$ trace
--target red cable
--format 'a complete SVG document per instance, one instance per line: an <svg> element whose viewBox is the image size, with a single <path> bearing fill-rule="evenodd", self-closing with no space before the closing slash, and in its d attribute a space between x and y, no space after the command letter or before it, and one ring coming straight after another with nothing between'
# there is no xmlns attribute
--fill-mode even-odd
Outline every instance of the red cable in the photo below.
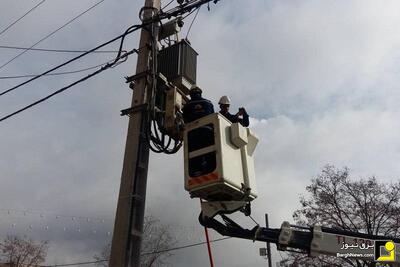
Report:
<svg viewBox="0 0 400 267"><path fill-rule="evenodd" d="M203 228L205 228L205 232L207 244L208 252L209 256L210 264L211 267L214 267L212 254L211 249L211 247L208 233L208 229L205 227Z"/></svg>
<svg viewBox="0 0 400 267"><path fill-rule="evenodd" d="M208 233L208 229L205 227L204 226L206 239L208 252L210 262L210 266L213 267L214 267L213 259L212 254L211 248L210 241ZM200 203L202 203L202 199L200 199Z"/></svg>

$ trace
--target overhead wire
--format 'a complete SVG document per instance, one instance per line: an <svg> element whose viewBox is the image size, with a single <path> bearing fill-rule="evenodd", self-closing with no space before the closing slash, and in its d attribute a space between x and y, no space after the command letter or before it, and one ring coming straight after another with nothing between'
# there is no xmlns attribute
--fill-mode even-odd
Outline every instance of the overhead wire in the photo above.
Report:
<svg viewBox="0 0 400 267"><path fill-rule="evenodd" d="M65 23L61 26L55 30L48 34L44 37L32 45L28 48L24 50L20 53L15 56L0 66L0 69L4 68L6 66L12 62L16 59L24 54L32 48L34 47L43 41L47 39L71 23L85 14L99 5L105 1L106 0L100 0L100 1L96 3L79 14Z"/></svg>
<svg viewBox="0 0 400 267"><path fill-rule="evenodd" d="M172 0L163 7L161 7L161 11L162 10L168 7L171 3L175 1L176 0Z"/></svg>
<svg viewBox="0 0 400 267"><path fill-rule="evenodd" d="M91 217L81 216L75 215L71 215L56 213L54 213L43 211L42 212L30 210L29 210L9 209L0 209L0 212L7 212L8 214L15 213L20 213L24 214L24 216L29 214L32 215L49 216L53 216L57 219L62 218L71 218L87 220L95 221L99 221L104 222L102 221L111 220L107 218Z"/></svg>
<svg viewBox="0 0 400 267"><path fill-rule="evenodd" d="M202 242L195 243L183 246L176 247L168 249L158 251L150 252L145 252L140 255L148 255L162 253L176 250L193 247L206 244L207 243L206 241L202 241ZM231 237L222 237L224 238L213 239L215 240L210 240L210 243L217 242L233 238Z"/></svg>
<svg viewBox="0 0 400 267"><path fill-rule="evenodd" d="M18 114L36 105L41 103L58 94L82 82L110 68L120 59L122 59L133 53L137 53L138 51L137 49L133 49L116 58L116 61L112 62L113 63L108 63L102 67L98 70L62 88L26 106L20 109L5 116L0 118L0 122L5 120Z"/></svg>
<svg viewBox="0 0 400 267"><path fill-rule="evenodd" d="M212 1L216 4L221 0L192 0L186 2L181 5L175 7L166 12L164 12L159 15L159 19L174 17L190 12L186 17L190 15L191 13L195 11L196 8Z"/></svg>
<svg viewBox="0 0 400 267"><path fill-rule="evenodd" d="M69 60L50 69L30 79L12 87L1 92L0 95L1 96L15 90L20 87L29 83L49 73L75 61L105 46L118 40L131 33L135 31L141 27L141 25L134 25L122 34L106 42L101 44L96 47L77 56Z"/></svg>
<svg viewBox="0 0 400 267"><path fill-rule="evenodd" d="M176 7L172 8L166 12L161 13L154 18L148 21L144 22L140 25L134 25L129 28L125 33L110 40L92 49L87 51L80 55L57 66L46 71L41 74L34 77L33 78L21 83L6 90L0 93L0 97L1 96L33 81L51 72L68 64L97 50L119 39L123 38L127 35L156 21L160 21L160 20L181 15L187 12L191 12L183 18L185 18L194 12L196 8L213 0L195 0L186 3L178 8Z"/></svg>
<svg viewBox="0 0 400 267"><path fill-rule="evenodd" d="M201 8L201 5L198 9L197 7L197 11L190 25L186 35L185 39L187 39L190 32L193 24L197 17Z"/></svg>
<svg viewBox="0 0 400 267"><path fill-rule="evenodd" d="M83 53L88 51L86 50L81 50L61 49L57 49L37 48L31 48L15 46L10 46L0 45L0 48L5 49L24 50L36 51L45 52L65 53ZM98 51L94 51L91 53L117 53L120 51L116 50L102 50Z"/></svg>
<svg viewBox="0 0 400 267"><path fill-rule="evenodd" d="M177 8L175 7L170 10L166 12L161 13L151 19L146 21L139 25L134 25L128 28L125 33L110 40L78 56L36 76L26 81L15 86L0 93L0 96L5 94L16 89L53 71L74 61L119 39L121 39L121 43L118 55L113 63L107 64L100 69L91 74L76 81L56 91L51 94L28 105L12 113L0 118L0 122L5 120L18 114L19 113L24 111L68 89L73 86L90 78L100 73L105 70L114 66L118 64L118 60L123 58L134 52L139 52L135 49L121 55L121 50L125 36L139 29L149 25L155 22L161 21L163 19L181 15L187 12L193 12L195 8L200 6L213 0L194 0L185 3ZM175 148L179 149L182 144L181 142L176 141L174 149ZM104 0L98 2L97 5L104 1ZM169 153L176 153L174 151L175 149ZM168 154L168 151L164 152Z"/></svg>
<svg viewBox="0 0 400 267"><path fill-rule="evenodd" d="M17 23L30 13L37 8L47 0L43 0L41 1L29 10L24 14L9 25L0 32L0 36L1 35L4 33Z"/></svg>
<svg viewBox="0 0 400 267"><path fill-rule="evenodd" d="M91 67L75 70L61 72L51 73L49 73L42 76L55 76L71 74L82 72L94 69L102 66L106 64L111 62L112 61L108 61ZM14 79L25 78L34 77L38 75L39 74L27 74L23 75L5 76L0 76L0 80L10 79Z"/></svg>
<svg viewBox="0 0 400 267"><path fill-rule="evenodd" d="M150 255L168 252L183 249L202 245L206 244L206 241L202 241L204 242L200 242L187 245L183 246L175 247L168 249L155 251L145 252L141 253L141 256ZM94 264L108 261L108 259L102 259L104 260L91 261L81 262L66 264L45 265L39 267L55 267L72 266L85 265L90 264ZM225 238L220 238L212 240L210 240L210 243L217 242L225 240L232 238L233 237L223 237Z"/></svg>
<svg viewBox="0 0 400 267"><path fill-rule="evenodd" d="M75 263L67 264L62 264L46 265L42 265L39 267L56 267L73 266L85 265L92 264L96 264L104 262L106 262L109 260L99 260L95 261L79 262Z"/></svg>
<svg viewBox="0 0 400 267"><path fill-rule="evenodd" d="M187 15L182 18L184 20L185 19L194 13L197 9L194 9L190 11Z"/></svg>

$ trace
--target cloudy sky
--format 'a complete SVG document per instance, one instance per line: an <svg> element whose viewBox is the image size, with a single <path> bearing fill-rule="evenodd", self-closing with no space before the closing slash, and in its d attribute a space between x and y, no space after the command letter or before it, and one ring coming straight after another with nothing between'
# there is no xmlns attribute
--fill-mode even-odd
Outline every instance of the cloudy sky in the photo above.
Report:
<svg viewBox="0 0 400 267"><path fill-rule="evenodd" d="M264 224L264 214L269 213L270 227L279 227L284 220L292 221L292 212L299 207L298 201L310 179L318 174L324 165L333 164L338 167L348 166L354 178L376 175L381 182L391 182L399 177L400 171L399 75L400 21L398 1L310 1L222 0L209 11L203 6L188 37L198 53L198 83L203 89L204 95L216 103L221 95L230 95L233 109L245 106L252 118L251 127L261 139L256 151L256 170L259 198L253 202L253 216L260 224ZM49 241L50 247L46 264L60 264L92 260L95 253L110 240L115 212L128 119L119 115L119 111L130 106L131 91L122 77L133 74L137 60L133 55L127 62L69 90L38 106L0 123L0 236L18 234ZM169 226L177 239L177 245L190 244L204 240L203 231L198 223L199 201L190 198L183 185L183 160L181 151L175 155L151 155L146 212ZM139 22L137 14L144 1L107 0L35 47L39 48L88 50L122 33L128 27ZM29 47L98 1L90 0L80 1L48 0L0 36L0 45ZM0 116L5 115L78 79L87 73L45 77L0 97ZM216 266L266 266L266 261L257 254L263 243L231 239L212 244ZM71 58L74 54L29 51L0 70L0 76L37 74ZM0 31L41 1L2 0L0 4ZM208 266L206 246L177 250L170 259L171 266ZM112 59L114 54L93 54L62 69L73 70L94 66ZM22 51L0 48L0 66ZM0 82L1 92L24 80L4 79ZM138 47L138 33L126 39L126 49ZM184 37L190 23L189 17L182 32ZM279 253L274 252L274 262L280 259ZM242 219L249 227L253 226L250 220ZM117 43L104 49L117 49ZM213 232L212 238L221 237Z"/></svg>

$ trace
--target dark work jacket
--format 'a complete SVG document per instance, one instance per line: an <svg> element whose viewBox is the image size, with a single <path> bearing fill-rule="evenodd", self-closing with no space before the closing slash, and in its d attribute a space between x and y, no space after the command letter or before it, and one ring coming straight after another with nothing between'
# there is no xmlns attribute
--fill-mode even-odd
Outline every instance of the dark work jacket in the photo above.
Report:
<svg viewBox="0 0 400 267"><path fill-rule="evenodd" d="M210 114L214 113L214 110L213 105L209 100L202 98L200 94L196 95L194 95L186 104L183 108L183 114L184 122L187 123L194 121Z"/></svg>
<svg viewBox="0 0 400 267"><path fill-rule="evenodd" d="M231 114L228 112L224 112L220 111L219 113L223 115L225 117L232 123L241 123L244 127L248 127L249 125L249 116L246 112L243 116L243 119L242 119L238 117L240 116Z"/></svg>

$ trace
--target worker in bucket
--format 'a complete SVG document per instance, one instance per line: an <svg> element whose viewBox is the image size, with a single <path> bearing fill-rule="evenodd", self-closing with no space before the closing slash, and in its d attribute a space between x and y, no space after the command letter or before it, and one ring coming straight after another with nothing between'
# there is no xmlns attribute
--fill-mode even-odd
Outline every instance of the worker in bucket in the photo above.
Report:
<svg viewBox="0 0 400 267"><path fill-rule="evenodd" d="M228 96L222 96L219 101L218 103L220 107L220 109L219 113L228 119L230 122L235 123L240 122L243 126L248 127L249 125L249 116L246 111L245 108L241 107L236 114L232 115L234 114L229 113L230 102L231 102Z"/></svg>
<svg viewBox="0 0 400 267"><path fill-rule="evenodd" d="M212 102L202 97L202 91L197 85L193 85L190 90L190 99L185 105L182 110L185 124L192 122L210 114L214 113L214 108ZM213 127L209 125L205 125L193 130L188 133L188 145L189 151L192 151L209 146L214 144L214 134Z"/></svg>
<svg viewBox="0 0 400 267"><path fill-rule="evenodd" d="M202 95L202 91L197 85L193 85L190 90L189 95L190 93L190 99L183 108L182 113L183 111L183 114L184 122L187 123L191 122L200 118L208 115L214 113L214 108L212 103L208 100L203 98Z"/></svg>

